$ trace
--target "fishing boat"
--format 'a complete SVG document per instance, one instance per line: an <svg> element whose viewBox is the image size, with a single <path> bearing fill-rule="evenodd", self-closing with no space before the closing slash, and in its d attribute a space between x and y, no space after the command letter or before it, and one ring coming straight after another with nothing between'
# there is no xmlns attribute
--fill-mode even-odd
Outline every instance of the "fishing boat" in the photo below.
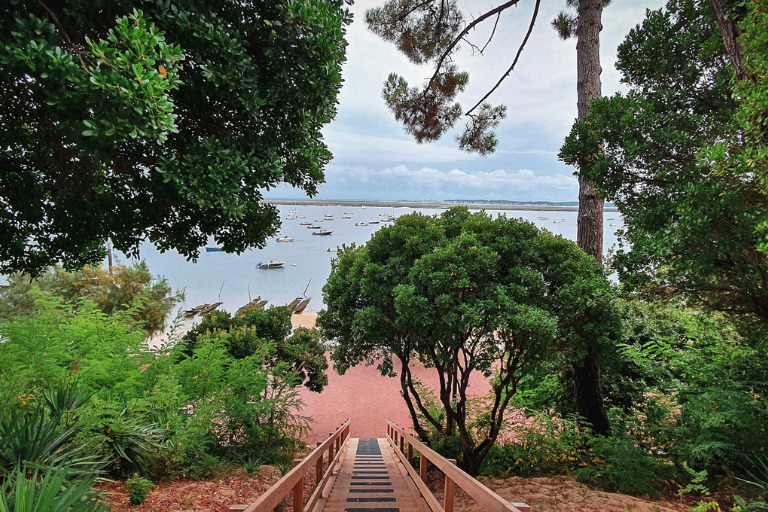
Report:
<svg viewBox="0 0 768 512"><path fill-rule="evenodd" d="M276 269L281 268L284 266L285 262L277 262L272 260L268 262L259 262L257 265L258 268L263 269Z"/></svg>
<svg viewBox="0 0 768 512"><path fill-rule="evenodd" d="M243 306L238 309L236 313L236 316L241 316L251 309L255 308L260 301L261 301L261 297L260 296L255 299L251 300L250 302Z"/></svg>
<svg viewBox="0 0 768 512"><path fill-rule="evenodd" d="M285 306L289 311L294 311L294 310L303 299L300 297L298 297Z"/></svg>
<svg viewBox="0 0 768 512"><path fill-rule="evenodd" d="M199 305L195 307L185 311L185 318L190 319L188 318L192 318L198 314L202 309L206 308L211 305L209 304L202 304L204 305Z"/></svg>
<svg viewBox="0 0 768 512"><path fill-rule="evenodd" d="M300 225L305 226L309 226L313 224L310 222L301 222Z"/></svg>
<svg viewBox="0 0 768 512"><path fill-rule="evenodd" d="M294 238L286 236L285 236L277 239L278 242L293 242L294 240Z"/></svg>
<svg viewBox="0 0 768 512"><path fill-rule="evenodd" d="M311 225L307 226L307 229L321 229L321 226L320 226L313 224L309 224Z"/></svg>
<svg viewBox="0 0 768 512"><path fill-rule="evenodd" d="M331 233L333 232L329 230L325 230L321 229L322 230L315 231L311 234L314 235L318 235L325 236L333 234Z"/></svg>
<svg viewBox="0 0 768 512"><path fill-rule="evenodd" d="M219 302L208 305L207 307L206 307L200 310L200 315L206 315L211 313L219 307L224 302Z"/></svg>
<svg viewBox="0 0 768 512"><path fill-rule="evenodd" d="M205 248L207 252L223 252L224 250L222 247L218 246L212 246L208 247L208 246Z"/></svg>
<svg viewBox="0 0 768 512"><path fill-rule="evenodd" d="M303 300L294 308L293 312L297 314L302 313L309 303L311 298L308 298Z"/></svg>

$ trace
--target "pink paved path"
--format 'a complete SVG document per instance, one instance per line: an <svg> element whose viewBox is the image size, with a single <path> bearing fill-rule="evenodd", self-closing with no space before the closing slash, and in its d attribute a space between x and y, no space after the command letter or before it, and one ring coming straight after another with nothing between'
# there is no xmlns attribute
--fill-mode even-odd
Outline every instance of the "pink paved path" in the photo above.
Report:
<svg viewBox="0 0 768 512"><path fill-rule="evenodd" d="M313 419L312 431L304 440L312 445L327 438L346 418L351 418L350 435L354 438L376 438L385 436L386 419L390 419L401 426L405 427L413 425L400 391L399 377L394 378L382 377L375 366L366 367L362 365L349 369L343 377L336 373L329 362L328 378L330 382L321 393L313 393L302 387L300 393L306 405L300 413ZM436 370L416 365L411 367L414 376L433 389L437 389L438 375ZM476 374L470 381L470 394L485 395L490 391L490 387L480 374Z"/></svg>

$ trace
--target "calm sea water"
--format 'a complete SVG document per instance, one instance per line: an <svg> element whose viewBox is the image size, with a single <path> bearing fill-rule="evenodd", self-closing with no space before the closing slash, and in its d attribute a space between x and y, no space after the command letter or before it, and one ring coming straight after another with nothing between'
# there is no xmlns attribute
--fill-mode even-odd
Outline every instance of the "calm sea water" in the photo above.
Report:
<svg viewBox="0 0 768 512"><path fill-rule="evenodd" d="M305 206L279 205L283 224L280 235L294 238L294 242L278 242L272 239L264 249L247 251L240 255L228 254L221 252L203 252L195 264L174 251L160 254L150 243L141 248L141 259L145 260L152 274L164 277L175 288L184 291L187 300L178 309L185 310L203 303L224 302L219 308L233 313L252 298L260 297L269 301L268 305L283 305L298 297L312 297L306 311L317 311L323 308L321 290L331 270L331 261L337 254L327 250L351 243L364 244L373 233L387 224L381 223L358 227L354 224L381 220L382 215L398 216L416 211L429 215L440 213L443 209L395 207ZM495 217L500 214L512 218L522 218L554 233L575 241L577 211L539 211L491 210L486 211ZM605 252L616 243L615 231L621 227L621 218L617 212L605 212ZM315 236L302 222L311 222L333 232L330 236ZM256 264L272 260L286 263L281 269L259 269ZM130 262L124 255L116 258L123 263ZM299 211L298 215L291 215L289 211ZM333 220L324 220L330 215Z"/></svg>

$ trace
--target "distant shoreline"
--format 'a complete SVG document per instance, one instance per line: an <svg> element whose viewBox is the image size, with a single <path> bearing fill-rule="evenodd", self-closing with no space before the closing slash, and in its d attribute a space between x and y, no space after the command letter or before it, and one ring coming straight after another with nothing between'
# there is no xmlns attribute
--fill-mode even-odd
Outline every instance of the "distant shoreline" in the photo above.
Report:
<svg viewBox="0 0 768 512"><path fill-rule="evenodd" d="M277 199L263 199L264 203L279 205L332 206L371 207L397 207L420 208L448 209L455 206L464 206L470 209L485 210L540 211L578 211L578 206L535 205L531 204L518 205L512 204L482 203L462 203L431 201L385 201L351 200ZM617 207L604 207L605 212L618 212Z"/></svg>

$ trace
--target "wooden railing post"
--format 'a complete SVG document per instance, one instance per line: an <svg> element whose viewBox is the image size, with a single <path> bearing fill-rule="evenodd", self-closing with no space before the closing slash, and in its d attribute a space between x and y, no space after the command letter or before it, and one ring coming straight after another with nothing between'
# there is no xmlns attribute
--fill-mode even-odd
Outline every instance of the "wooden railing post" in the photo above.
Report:
<svg viewBox="0 0 768 512"><path fill-rule="evenodd" d="M316 489L320 484L323 477L323 463L324 459L322 453L316 462L315 471L316 475L315 482ZM319 440L317 444L318 447L323 443Z"/></svg>
<svg viewBox="0 0 768 512"><path fill-rule="evenodd" d="M419 474L422 481L426 482L428 475L428 459L424 454L420 454L420 465Z"/></svg>
<svg viewBox="0 0 768 512"><path fill-rule="evenodd" d="M408 446L408 455L407 455L409 464L410 463L412 463L413 459L413 446L409 441Z"/></svg>
<svg viewBox="0 0 768 512"><path fill-rule="evenodd" d="M447 475L444 475L444 507L445 512L453 512L454 508L455 485L453 480ZM447 459L451 464L456 465L456 459Z"/></svg>
<svg viewBox="0 0 768 512"><path fill-rule="evenodd" d="M296 484L293 489L293 512L303 512L304 498L303 494L304 486L304 477L302 476ZM294 459L294 467L301 463L302 459Z"/></svg>
<svg viewBox="0 0 768 512"><path fill-rule="evenodd" d="M399 436L399 448L401 453L404 453L404 437L401 432L401 434Z"/></svg>
<svg viewBox="0 0 768 512"><path fill-rule="evenodd" d="M333 460L335 456L335 450L334 452L335 445L335 441L329 444L329 461ZM329 433L329 438L333 436L333 433Z"/></svg>

